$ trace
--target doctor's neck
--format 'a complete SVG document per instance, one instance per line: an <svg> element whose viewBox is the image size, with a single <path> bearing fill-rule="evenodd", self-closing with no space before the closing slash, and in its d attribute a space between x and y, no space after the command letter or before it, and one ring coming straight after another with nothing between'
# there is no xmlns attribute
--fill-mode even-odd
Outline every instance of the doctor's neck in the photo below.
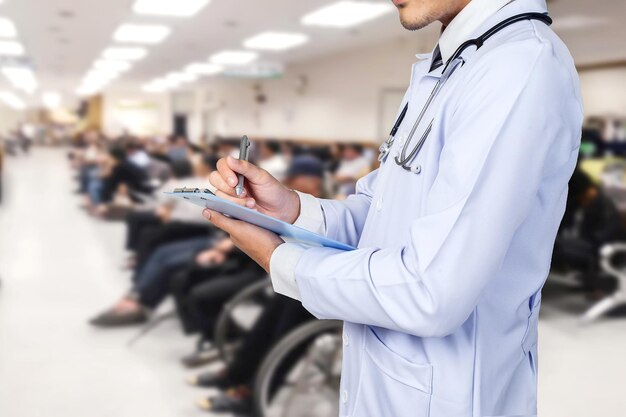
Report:
<svg viewBox="0 0 626 417"><path fill-rule="evenodd" d="M463 8L469 4L471 0L392 0L398 9L402 26L409 30L418 30L425 27L434 22L438 21L442 23L445 28L458 14Z"/></svg>

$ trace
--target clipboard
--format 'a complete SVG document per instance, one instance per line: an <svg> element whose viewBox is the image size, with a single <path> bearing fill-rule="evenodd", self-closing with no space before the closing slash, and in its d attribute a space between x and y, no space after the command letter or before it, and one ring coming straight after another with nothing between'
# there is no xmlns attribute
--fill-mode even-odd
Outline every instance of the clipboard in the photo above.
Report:
<svg viewBox="0 0 626 417"><path fill-rule="evenodd" d="M355 249L354 247L325 237L253 210L217 196L207 189L204 190L183 188L164 193L172 197L183 199L195 205L216 211L233 218L247 222L271 231L281 236L312 245L332 248L349 251Z"/></svg>

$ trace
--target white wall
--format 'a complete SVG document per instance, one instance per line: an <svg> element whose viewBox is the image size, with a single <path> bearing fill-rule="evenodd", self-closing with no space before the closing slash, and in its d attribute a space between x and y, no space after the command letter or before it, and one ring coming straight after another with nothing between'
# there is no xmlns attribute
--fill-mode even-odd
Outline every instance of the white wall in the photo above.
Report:
<svg viewBox="0 0 626 417"><path fill-rule="evenodd" d="M153 113L143 113L143 125L156 124L156 134L170 134L174 110L188 114L188 128L191 140L197 140L206 128L206 119L210 120L210 128L212 135L237 136L245 133L254 136L282 138L299 138L321 140L352 140L380 142L388 128L389 121L382 121L382 114L388 114L394 96L399 97L409 82L411 65L416 62L415 53L425 52L424 47L406 38L328 56L287 67L284 76L279 79L253 80L217 78L209 79L180 93L184 99L176 99L168 94L140 94L135 91L119 89L106 93L104 103L104 128L108 134L119 134L127 121L115 107L126 99L138 99L153 106ZM580 76L587 115L626 115L626 72L626 68L583 71ZM268 100L264 103L258 103L255 98L260 91ZM179 109L178 102L185 102L184 109ZM383 101L385 91L388 99Z"/></svg>
<svg viewBox="0 0 626 417"><path fill-rule="evenodd" d="M172 114L169 94L145 94L129 88L119 87L105 91L103 95L103 130L106 135L117 136L126 131L136 135L168 135L172 129Z"/></svg>
<svg viewBox="0 0 626 417"><path fill-rule="evenodd" d="M581 71L580 74L581 85L586 114L588 116L613 116L626 117L626 66L622 68L591 70Z"/></svg>
<svg viewBox="0 0 626 417"><path fill-rule="evenodd" d="M17 111L3 104L0 107L0 135L5 135L11 131L16 130L19 124L25 120L26 116L26 112Z"/></svg>
<svg viewBox="0 0 626 417"><path fill-rule="evenodd" d="M417 60L415 54L422 51L411 41L401 39L396 41L347 52L288 67L284 77L280 79L256 81L228 80L218 79L207 86L207 96L215 103L216 133L223 135L235 136L245 133L249 135L282 138L301 138L321 140L350 140L379 141L382 95L384 90L405 90L409 83L411 66ZM255 84L260 86L260 90L267 98L267 102L262 104L255 102Z"/></svg>

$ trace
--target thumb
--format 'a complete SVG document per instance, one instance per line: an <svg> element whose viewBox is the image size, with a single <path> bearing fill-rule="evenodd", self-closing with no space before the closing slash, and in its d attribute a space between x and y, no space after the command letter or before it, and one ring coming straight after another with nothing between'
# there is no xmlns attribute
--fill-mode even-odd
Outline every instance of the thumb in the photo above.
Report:
<svg viewBox="0 0 626 417"><path fill-rule="evenodd" d="M226 161L230 169L239 174L241 174L248 180L252 183L259 184L268 181L271 177L268 172L261 168L249 162L244 160L240 160L229 156Z"/></svg>

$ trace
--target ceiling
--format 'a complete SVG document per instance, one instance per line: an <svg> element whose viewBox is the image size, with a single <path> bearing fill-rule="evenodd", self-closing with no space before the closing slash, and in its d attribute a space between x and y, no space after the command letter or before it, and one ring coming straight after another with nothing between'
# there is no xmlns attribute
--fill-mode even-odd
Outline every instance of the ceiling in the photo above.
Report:
<svg viewBox="0 0 626 417"><path fill-rule="evenodd" d="M416 49L430 49L435 27L424 33L404 31L399 24L396 12L352 29L333 29L304 27L298 22L303 15L333 0L213 0L200 13L190 18L157 18L134 15L131 10L133 0L5 0L0 7L0 16L6 16L15 22L18 32L18 38L24 45L43 89L53 89L68 93L75 90L81 79L104 48L113 45L112 34L120 23L163 23L172 27L172 34L161 44L148 47L149 55L121 77L122 81L140 84L170 71L179 70L190 62L206 60L210 54L222 49L240 48L244 39L266 30L295 31L308 34L311 40L307 45L288 52L261 54L261 59L286 63L305 61L321 55L400 37L415 38ZM626 2L622 0L555 0L550 2L551 12L557 23L557 30L571 49L578 64L626 60L626 25L622 25L626 17ZM576 27L581 18L596 18L591 26ZM6 82L2 80L0 87L6 88ZM565 25L559 28L558 22L563 21Z"/></svg>

